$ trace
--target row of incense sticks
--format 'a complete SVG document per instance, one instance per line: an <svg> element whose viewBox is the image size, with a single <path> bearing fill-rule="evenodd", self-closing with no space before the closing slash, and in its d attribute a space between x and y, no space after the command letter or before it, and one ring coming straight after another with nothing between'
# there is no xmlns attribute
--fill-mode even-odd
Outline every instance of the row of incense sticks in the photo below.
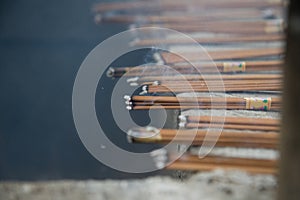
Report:
<svg viewBox="0 0 300 200"><path fill-rule="evenodd" d="M169 51L156 51L154 57L158 62L168 66L157 65L112 67L108 69L107 76L112 77L126 76L128 84L139 87L142 91L140 95L124 96L127 110L174 109L182 110L195 109L207 110L212 109L267 111L280 112L281 106L281 99L273 94L280 94L282 86L282 75L279 73L284 65L281 59L284 55L283 44L285 23L283 19L285 2L281 0L227 0L213 1L205 0L201 1L193 0L188 1L170 0L151 1L141 0L126 2L104 3L96 4L93 9L96 14L95 18L96 22L134 23L132 28L147 27L158 27L174 29L192 36L194 40L168 35L157 35L154 29L140 29L130 45L138 47L161 46L162 43ZM202 116L180 115L175 123L179 129L133 128L128 131L128 139L133 143L167 144L171 142L184 145L191 142L193 147L198 147L206 143L208 134L217 135L222 130L216 144L217 148L229 147L243 149L247 148L266 149L273 151L277 151L279 143L279 119L220 116ZM277 174L277 159L243 158L209 155L201 159L190 150L170 165L165 166L166 169L189 170L237 169L244 170L253 173L260 173ZM195 92L203 93L214 92L255 92L273 96L259 97L254 96L236 97L194 97L180 97L170 96L170 94ZM194 47L194 42L207 45L207 52L198 53ZM174 157L173 153L169 152L165 155L169 161Z"/></svg>
<svg viewBox="0 0 300 200"><path fill-rule="evenodd" d="M105 14L105 13L101 15L101 22L126 23L133 23L137 22L142 23L181 23L206 22L226 20L228 21L236 18L243 19L247 19L251 18L257 20L277 18L283 16L281 9L269 9L263 10L255 8L247 9L214 9L212 13L212 11L202 10L202 12L187 13L183 16L177 15L176 16L177 12L169 12L164 15L160 15L156 13L149 13L146 15L141 15L132 13L120 14L116 13L112 14L112 13Z"/></svg>
<svg viewBox="0 0 300 200"><path fill-rule="evenodd" d="M253 35L235 34L234 37L226 35L218 35L214 37L203 37L197 36L193 37L194 41L195 41L201 44L223 44L236 43L257 42L279 42L283 40L285 35L281 34L257 34ZM190 44L192 40L188 40L183 38L151 38L147 39L142 39L134 41L133 41L132 45L137 46L142 46L160 44L173 45L186 44Z"/></svg>
<svg viewBox="0 0 300 200"><path fill-rule="evenodd" d="M269 98L253 97L248 98L230 97L223 98L221 97L184 97L162 96L134 96L130 97L125 95L125 98L128 110L137 110L160 109L183 109L181 110L190 109L217 109L240 110L262 110L266 111L270 110L275 111L279 111L281 107L281 99L276 97Z"/></svg>
<svg viewBox="0 0 300 200"><path fill-rule="evenodd" d="M226 81L233 80L237 81L241 80L245 81L246 80L257 80L255 81L262 80L281 80L283 75L279 74L227 74L218 75L214 74L200 74L199 75L195 75L173 76L146 76L136 77L127 80L128 83L139 84L137 85L153 84L153 82L159 82L159 84L163 84L171 82L177 82L190 81L188 82L197 81Z"/></svg>
<svg viewBox="0 0 300 200"><path fill-rule="evenodd" d="M189 154L187 153L174 162L167 166L166 168L172 170L183 170L200 171L204 171L220 169L235 170L243 170L255 174L269 174L278 175L278 161L271 159L259 159L239 158L235 158L216 156L207 156L201 159L200 160L198 156ZM172 157L172 155L169 156ZM168 158L171 159L173 158Z"/></svg>
<svg viewBox="0 0 300 200"><path fill-rule="evenodd" d="M178 55L168 52L163 52L160 54L162 58L167 64L171 63L186 62L187 58L189 62L200 61L220 60L233 59L238 59L255 58L273 56L280 56L284 54L284 49L282 48L258 48L256 49L248 49L226 50L210 51L198 53L200 52L182 52Z"/></svg>
<svg viewBox="0 0 300 200"><path fill-rule="evenodd" d="M142 86L143 92L148 94L157 93L171 93L194 92L225 92L254 91L258 92L263 91L268 92L280 92L282 87L282 80L280 74L250 74L220 75L212 75L204 74L201 76L197 75L175 76L169 76L165 77L157 76L145 76L138 79L129 80L129 83L133 85L138 85Z"/></svg>
<svg viewBox="0 0 300 200"><path fill-rule="evenodd" d="M162 85L148 85L145 87L143 87L144 92L149 94L154 93L172 93L195 92L230 92L257 91L255 92L264 91L275 91L280 92L282 88L282 84L280 80L276 80L270 81L271 80L249 81L240 80L236 81L224 81L223 84L213 82L205 81L198 81L190 82L186 84L174 83L166 83Z"/></svg>
<svg viewBox="0 0 300 200"><path fill-rule="evenodd" d="M261 118L238 117L227 117L213 116L215 117L207 116L188 116L180 115L179 117L179 121L178 126L182 128L197 128L201 129L214 128L233 129L238 130L264 131L275 131L279 132L280 127L279 126L280 123L278 119L269 118L265 118L261 119Z"/></svg>
<svg viewBox="0 0 300 200"><path fill-rule="evenodd" d="M212 135L214 136L219 134L220 133L213 130L203 130L199 129L195 131L196 130L174 129L161 129L157 132L149 131L144 128L134 128L136 129L131 129L127 132L129 141L133 142L144 143L159 143L166 144L171 142L179 144L186 144L192 141L192 145L197 146L201 146L203 143L206 135ZM235 131L223 129L216 143L215 147L230 147L253 148L277 149L279 144L279 136L278 132L273 132L257 131L253 133L249 133L242 131ZM207 141L210 140L206 138ZM211 138L214 140L215 138Z"/></svg>
<svg viewBox="0 0 300 200"><path fill-rule="evenodd" d="M107 72L107 76L111 77L132 76L139 76L143 75L152 76L158 76L162 74L162 73L170 75L182 74L203 73L212 73L221 72L225 73L244 72L256 72L275 71L279 71L282 69L283 63L281 60L270 60L268 61L258 61L236 62L218 62L212 63L208 62L198 63L193 66L192 64L184 64L170 65L171 69L167 69L161 66L154 66L156 65L148 66L125 67L117 68L110 68Z"/></svg>
<svg viewBox="0 0 300 200"><path fill-rule="evenodd" d="M206 0L202 1L192 0L187 1L171 0L162 0L158 1L132 1L128 2L106 3L99 3L94 6L93 11L101 13L109 11L132 11L137 10L142 12L145 11L145 12L149 11L150 12L162 10L164 11L166 10L170 11L172 10L183 11L187 11L187 8L193 7L195 9L200 8L204 9L220 8L224 9L233 8L280 8L284 6L284 2L279 0L246 0L242 1L236 0L228 0L212 1Z"/></svg>
<svg viewBox="0 0 300 200"><path fill-rule="evenodd" d="M216 33L224 33L245 34L265 34L282 33L284 30L284 25L275 24L269 23L271 24L262 24L251 22L241 22L237 23L231 22L226 23L222 22L222 23L213 22L210 24L190 24L192 23L186 24L159 24L160 27L165 28L172 29L183 32L195 32L199 31L208 32L210 31ZM157 24L146 24L144 25L140 25L136 27L156 27L159 25Z"/></svg>

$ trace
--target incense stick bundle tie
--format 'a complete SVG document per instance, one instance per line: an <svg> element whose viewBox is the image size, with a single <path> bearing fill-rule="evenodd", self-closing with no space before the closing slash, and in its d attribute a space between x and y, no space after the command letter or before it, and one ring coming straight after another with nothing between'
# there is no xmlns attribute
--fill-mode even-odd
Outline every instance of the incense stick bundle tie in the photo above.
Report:
<svg viewBox="0 0 300 200"><path fill-rule="evenodd" d="M245 72L246 70L246 63L244 62L224 62L223 65L224 69L222 70L225 72Z"/></svg>
<svg viewBox="0 0 300 200"><path fill-rule="evenodd" d="M271 102L272 102L271 98L264 98L253 97L249 98L245 98L246 100L246 109L249 110L247 109L256 110L264 110L266 111L271 109Z"/></svg>

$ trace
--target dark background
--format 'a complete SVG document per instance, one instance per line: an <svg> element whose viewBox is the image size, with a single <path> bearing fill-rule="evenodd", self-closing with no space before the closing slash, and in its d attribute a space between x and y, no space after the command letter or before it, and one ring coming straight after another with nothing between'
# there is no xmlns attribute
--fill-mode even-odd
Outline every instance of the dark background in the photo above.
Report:
<svg viewBox="0 0 300 200"><path fill-rule="evenodd" d="M111 178L115 179L144 177L158 173L142 174L130 174L118 172L103 165L91 156L82 144L77 134L72 117L72 88L78 68L84 59L93 48L108 37L127 29L127 25L111 24L95 25L90 7L96 2L92 0L9 0L1 0L0 10L0 53L1 57L0 80L0 180L36 180L59 179L88 179L92 178L101 179ZM106 94L105 98L98 101L99 97L97 97L97 110L108 115L103 123L107 125L118 145L125 147L129 145L124 134L120 134L108 112L110 92L116 80L104 78L100 84L106 85L101 95ZM121 60L119 64L135 65L143 63L146 52L135 52ZM131 149L141 149L147 151L153 148L145 145L132 145Z"/></svg>

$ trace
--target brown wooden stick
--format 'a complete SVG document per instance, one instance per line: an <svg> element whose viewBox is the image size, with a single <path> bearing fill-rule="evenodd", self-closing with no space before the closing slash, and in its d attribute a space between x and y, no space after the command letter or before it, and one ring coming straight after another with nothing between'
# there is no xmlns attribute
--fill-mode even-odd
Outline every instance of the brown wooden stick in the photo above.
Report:
<svg viewBox="0 0 300 200"><path fill-rule="evenodd" d="M146 90L148 94L155 93L168 93L172 92L173 93L194 92L235 92L256 91L274 91L278 92L282 91L282 85L280 82L279 84L275 84L267 85L269 84L257 85L249 85L247 84L243 85L227 86L225 85L224 87L220 86L209 86L211 87L203 86L191 86L173 87L169 87L162 85L155 86L151 85L150 84Z"/></svg>
<svg viewBox="0 0 300 200"><path fill-rule="evenodd" d="M270 126L252 125L248 125L240 124L242 125L236 124L219 124L201 123L190 123L190 122L185 124L185 128L202 128L200 129L207 128L221 128L228 129L245 130L249 130L258 131L256 130L263 131L279 131L279 127L277 126Z"/></svg>
<svg viewBox="0 0 300 200"><path fill-rule="evenodd" d="M154 135L146 130L140 129L134 131L134 135L129 135L130 141L134 142L151 143L170 143L168 142L183 143L192 142L192 145L202 145L204 139L209 140L206 136L213 135L219 135L219 133L211 130L185 130L163 129L159 130L158 134ZM223 129L217 141L216 146L222 146L244 147L267 148L276 149L279 144L279 134L275 132L263 132L249 133L242 131L240 132L236 131L234 132ZM146 134L149 134L149 137L146 137Z"/></svg>
<svg viewBox="0 0 300 200"><path fill-rule="evenodd" d="M151 102L153 103L170 102L181 103L186 102L190 102L199 103L197 102L206 103L223 103L224 101L228 103L244 103L246 102L245 98L237 97L183 97L165 96L132 96L131 99L133 101ZM281 98L276 97L272 97L271 99L273 104L281 104Z"/></svg>
<svg viewBox="0 0 300 200"><path fill-rule="evenodd" d="M218 36L214 37L200 37L202 38L193 37L193 39L197 42L201 44L206 43L231 43L252 42L263 42L280 41L284 40L285 37L281 34L269 34L249 35L239 34L241 35L236 34L238 35L227 36L227 37L222 36L222 37ZM171 44L173 45L178 44L187 44L191 43L191 40L187 40L182 38L172 39L174 38L170 38L164 39L159 38L155 39L148 39L138 40L133 42L133 45L138 46L152 45L159 44Z"/></svg>
<svg viewBox="0 0 300 200"><path fill-rule="evenodd" d="M227 124L242 124L255 125L274 126L279 126L280 122L278 119L264 118L259 118L239 117L222 117L214 116L213 118L210 116L185 116L186 120L189 122L193 122L200 123L198 122L217 123L223 123L223 122ZM225 122L224 120L225 118Z"/></svg>
<svg viewBox="0 0 300 200"><path fill-rule="evenodd" d="M278 160L256 159L234 158L223 157L211 156L206 156L205 158L199 159L197 156L189 154L185 154L177 160L166 167L166 169L177 170L188 170L203 171L219 169L232 170L242 170L246 171L250 173L261 174L261 173L266 174L278 174Z"/></svg>
<svg viewBox="0 0 300 200"><path fill-rule="evenodd" d="M263 20L268 17L272 16L273 17L282 18L282 10L278 9L274 9L268 13L266 11L254 8L250 9L218 9L211 8L209 12L207 12L187 13L183 16L177 15L176 16L177 12L171 13L164 15L164 13L159 13L155 15L155 12L145 15L141 15L140 13L116 14L104 15L102 17L102 22L126 23L144 22L151 23L186 23L215 21L228 20L228 21L237 19L241 20L245 20L254 19L257 21Z"/></svg>
<svg viewBox="0 0 300 200"><path fill-rule="evenodd" d="M211 59L216 60L231 59L235 59L240 58L238 59L248 58L259 57L274 56L278 56L283 54L284 53L284 49L280 48L263 48L259 49L245 49L237 50L215 51L210 51L206 52L209 54L201 53L201 54L194 52L184 52L180 53L180 56L169 52L163 52L160 54L165 63L171 63L186 62L185 58L188 59L189 62L196 61L206 61ZM186 58L181 57L181 56L183 56Z"/></svg>
<svg viewBox="0 0 300 200"><path fill-rule="evenodd" d="M216 24L216 25L211 24L202 26L195 24L196 25L190 24L145 24L137 26L140 28L145 27L158 27L172 29L183 32L200 32L198 31L204 32L221 33L242 34L267 34L282 33L283 31L283 26L273 25L264 25L266 26L256 25L256 26L251 24L247 25L246 22L244 26L239 25L235 25L234 22L232 25L228 24L229 25L220 25ZM149 29L145 29L141 31L149 32L154 30Z"/></svg>
<svg viewBox="0 0 300 200"><path fill-rule="evenodd" d="M233 62L216 62L214 63L201 63L194 66L190 64L182 64L169 66L176 72L174 72L170 69L163 68L162 66L142 66L130 67L114 68L110 68L107 74L110 77L117 77L125 75L126 76L160 76L163 72L166 76L175 75L179 73L182 74L205 73L211 73L224 72L224 64ZM238 62L241 63L245 63L246 72L253 72L281 70L283 66L283 62L280 60L272 60L270 61L256 61Z"/></svg>
<svg viewBox="0 0 300 200"><path fill-rule="evenodd" d="M93 10L95 12L116 11L125 10L131 10L131 11L136 9L141 11L148 10L186 10L186 2L178 1L158 1L157 3L153 2L137 1L129 2L105 3L99 3L94 5ZM229 8L269 8L280 7L284 4L280 1L274 1L252 0L246 0L242 1L234 0L221 1L216 2L210 1L190 1L188 5L191 6L198 7L203 9L214 8L224 8L222 9Z"/></svg>
<svg viewBox="0 0 300 200"><path fill-rule="evenodd" d="M146 81L151 82L155 81L159 81L162 84L167 81L192 81L194 80L199 81L203 81L203 80L207 81L212 80L216 81L233 80L256 80L263 79L267 80L274 79L282 79L282 74L243 74L225 75L227 74L219 75L206 75L203 74L199 75L194 75L174 76L148 76L140 77L137 81L137 82L145 84Z"/></svg>

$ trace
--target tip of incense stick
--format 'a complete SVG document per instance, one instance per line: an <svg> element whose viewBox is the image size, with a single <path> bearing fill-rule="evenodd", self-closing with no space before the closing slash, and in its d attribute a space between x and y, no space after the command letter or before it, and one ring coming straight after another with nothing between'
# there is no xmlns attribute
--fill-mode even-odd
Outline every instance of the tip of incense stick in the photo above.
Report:
<svg viewBox="0 0 300 200"><path fill-rule="evenodd" d="M128 130L127 134L133 137L142 138L148 138L156 136L160 133L160 130L156 128L151 126L146 126L148 127L143 127L133 128Z"/></svg>
<svg viewBox="0 0 300 200"><path fill-rule="evenodd" d="M134 78L129 78L125 81L127 81L127 83L137 82L139 79L139 77L132 77Z"/></svg>
<svg viewBox="0 0 300 200"><path fill-rule="evenodd" d="M274 10L268 9L262 11L263 15L263 18L268 19L275 18L276 17L273 11Z"/></svg>
<svg viewBox="0 0 300 200"><path fill-rule="evenodd" d="M125 101L125 104L128 105L132 105L132 102L130 101Z"/></svg>
<svg viewBox="0 0 300 200"><path fill-rule="evenodd" d="M167 150L162 148L162 149L155 150L150 153L151 157L152 157L155 164L158 169L161 169L165 167L168 161L168 155Z"/></svg>
<svg viewBox="0 0 300 200"><path fill-rule="evenodd" d="M127 105L126 108L128 110L132 110L132 106Z"/></svg>
<svg viewBox="0 0 300 200"><path fill-rule="evenodd" d="M187 117L183 115L179 115L178 118L181 122L186 122L187 121Z"/></svg>
<svg viewBox="0 0 300 200"><path fill-rule="evenodd" d="M148 86L146 85L145 84L142 88L142 93L143 93L147 94L148 92Z"/></svg>
<svg viewBox="0 0 300 200"><path fill-rule="evenodd" d="M164 62L160 54L158 53L154 53L153 56L154 59L156 60L157 64L164 64Z"/></svg>
<svg viewBox="0 0 300 200"><path fill-rule="evenodd" d="M102 22L102 18L103 19L101 14L96 14L94 18L94 22L97 24L100 24Z"/></svg>
<svg viewBox="0 0 300 200"><path fill-rule="evenodd" d="M141 95L145 95L149 92L145 91L142 91L138 94Z"/></svg>
<svg viewBox="0 0 300 200"><path fill-rule="evenodd" d="M123 98L128 101L130 101L131 100L131 96L127 95L123 95L125 96Z"/></svg>
<svg viewBox="0 0 300 200"><path fill-rule="evenodd" d="M155 81L151 84L154 86L156 86L160 85L160 82L159 81Z"/></svg>
<svg viewBox="0 0 300 200"><path fill-rule="evenodd" d="M132 24L128 26L130 27L129 28L130 30L135 29L137 28L136 24Z"/></svg>
<svg viewBox="0 0 300 200"><path fill-rule="evenodd" d="M138 38L137 38L133 40L128 44L132 47L135 46L139 41L140 43L140 39Z"/></svg>
<svg viewBox="0 0 300 200"><path fill-rule="evenodd" d="M181 122L178 124L179 128L185 128L186 124L186 122Z"/></svg>
<svg viewBox="0 0 300 200"><path fill-rule="evenodd" d="M133 137L127 134L127 142L129 143L133 143Z"/></svg>
<svg viewBox="0 0 300 200"><path fill-rule="evenodd" d="M128 85L133 86L138 86L138 83L134 82L133 84L133 82Z"/></svg>
<svg viewBox="0 0 300 200"><path fill-rule="evenodd" d="M108 77L113 77L115 73L115 69L111 67L107 70L106 75Z"/></svg>

